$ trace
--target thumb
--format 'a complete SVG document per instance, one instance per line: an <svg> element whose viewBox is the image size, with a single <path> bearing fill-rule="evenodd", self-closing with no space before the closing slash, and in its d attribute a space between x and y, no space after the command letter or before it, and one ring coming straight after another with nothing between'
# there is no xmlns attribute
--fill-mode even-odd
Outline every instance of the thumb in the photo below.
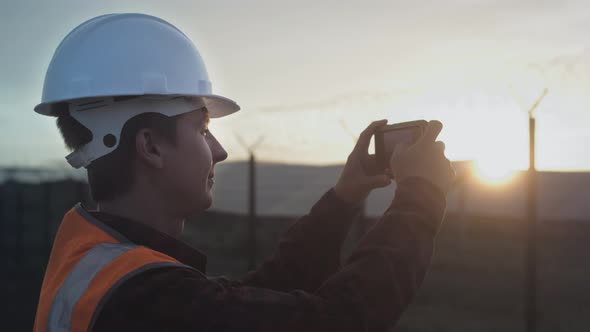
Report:
<svg viewBox="0 0 590 332"><path fill-rule="evenodd" d="M366 184L372 188L379 188L387 186L391 183L391 178L387 175L376 175L378 176L373 176L367 178Z"/></svg>
<svg viewBox="0 0 590 332"><path fill-rule="evenodd" d="M409 147L409 145L405 143L401 142L396 145L392 154L390 157L390 158L389 162L390 168L393 163L394 158L398 156L400 154L406 151Z"/></svg>
<svg viewBox="0 0 590 332"><path fill-rule="evenodd" d="M408 144L404 142L401 142L396 145L392 154L392 156L396 156L404 152L408 149L409 145Z"/></svg>

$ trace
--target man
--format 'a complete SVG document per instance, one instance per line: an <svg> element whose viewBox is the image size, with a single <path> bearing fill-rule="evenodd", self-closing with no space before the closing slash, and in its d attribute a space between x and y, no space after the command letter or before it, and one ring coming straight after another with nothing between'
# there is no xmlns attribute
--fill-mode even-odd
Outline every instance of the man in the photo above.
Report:
<svg viewBox="0 0 590 332"><path fill-rule="evenodd" d="M56 50L46 76L42 103L35 108L38 113L55 116L67 147L74 151L66 159L75 167L86 167L92 196L97 203L97 211L89 211L79 204L66 214L56 236L43 283L35 323L35 331L163 331L385 331L395 323L411 300L424 277L432 255L434 240L445 210L445 197L454 173L443 152L444 144L435 140L442 127L439 122L431 121L419 143L396 150L388 174L368 175L366 170L373 160L367 153L371 135L387 121L373 122L361 135L337 183L314 206L309 213L291 226L282 237L275 255L240 280L208 277L205 273L206 257L178 240L186 216L207 209L211 204L215 165L228 157L226 152L207 127L209 118L224 116L240 110L233 101L213 94L203 63L195 47L185 35L169 23L154 17L138 14L103 15L85 22L70 33ZM396 197L382 218L364 237L345 264L340 265L340 248L361 203L373 189L389 185L391 175L398 181Z"/></svg>

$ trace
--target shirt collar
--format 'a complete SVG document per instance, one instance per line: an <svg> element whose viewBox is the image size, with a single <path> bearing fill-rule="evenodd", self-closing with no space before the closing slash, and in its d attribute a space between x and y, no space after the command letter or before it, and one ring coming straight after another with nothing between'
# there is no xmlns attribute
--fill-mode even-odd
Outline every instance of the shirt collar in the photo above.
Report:
<svg viewBox="0 0 590 332"><path fill-rule="evenodd" d="M126 218L98 211L87 211L89 214L99 221L118 232L130 241L138 245L144 246L172 257L184 264L193 267L205 274L207 259L206 255L182 241L142 223Z"/></svg>

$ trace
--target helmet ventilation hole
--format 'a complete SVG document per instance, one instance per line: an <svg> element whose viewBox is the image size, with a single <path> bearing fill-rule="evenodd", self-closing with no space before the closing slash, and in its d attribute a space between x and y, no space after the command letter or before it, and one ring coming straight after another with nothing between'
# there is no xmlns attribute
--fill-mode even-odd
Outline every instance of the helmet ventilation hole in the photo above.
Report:
<svg viewBox="0 0 590 332"><path fill-rule="evenodd" d="M117 140L115 136L111 134L108 134L103 137L103 142L105 146L110 148L116 145Z"/></svg>

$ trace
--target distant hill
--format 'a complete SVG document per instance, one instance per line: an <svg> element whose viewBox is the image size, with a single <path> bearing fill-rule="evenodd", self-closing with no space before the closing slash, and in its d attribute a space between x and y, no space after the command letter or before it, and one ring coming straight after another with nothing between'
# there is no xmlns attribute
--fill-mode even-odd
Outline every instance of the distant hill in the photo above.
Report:
<svg viewBox="0 0 590 332"><path fill-rule="evenodd" d="M262 215L300 215L306 213L321 196L335 184L342 169L342 165L316 167L310 166L267 163L257 163L258 213ZM523 173L519 173L513 180L506 184L497 186L486 185L469 175L469 164L464 162L454 164L458 175L463 175L465 180L462 184L458 184L449 195L448 204L448 212L459 213L464 210L467 214L510 217L525 217L526 197L526 179ZM538 172L538 211L540 219L557 220L590 220L590 172L567 173L561 172ZM247 183L248 165L245 161L217 164L214 203L212 209L237 213L247 213ZM381 215L393 198L394 184L392 186L374 191L370 196L367 203L367 214L371 216Z"/></svg>
<svg viewBox="0 0 590 332"><path fill-rule="evenodd" d="M261 215L284 216L297 216L307 213L316 201L336 183L343 165L319 166L296 165L260 162L257 166L257 191L258 197L257 212ZM525 215L526 197L526 177L521 173L506 185L494 186L486 185L469 175L470 163L457 161L454 165L459 176L464 176L462 182L456 185L449 195L448 204L448 211L452 213L466 213L470 215L480 215L504 217L521 217ZM540 219L555 220L590 220L590 172L538 172L538 211ZM247 213L248 203L248 162L225 162L216 165L216 179L212 210L242 214ZM0 182L9 179L38 182L47 179L69 177L80 179L84 177L83 171L64 169L2 168L0 172ZM367 215L377 216L383 213L393 198L394 186L373 191L367 202Z"/></svg>

